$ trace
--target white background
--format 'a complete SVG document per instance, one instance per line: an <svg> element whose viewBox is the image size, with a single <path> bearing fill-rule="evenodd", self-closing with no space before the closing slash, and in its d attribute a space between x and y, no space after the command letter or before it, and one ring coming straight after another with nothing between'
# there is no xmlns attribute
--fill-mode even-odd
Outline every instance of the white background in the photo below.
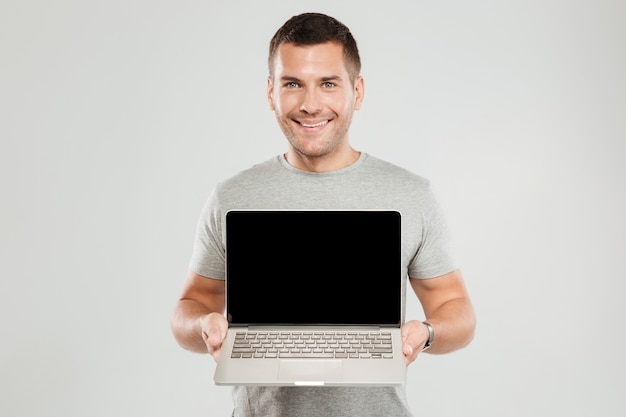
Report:
<svg viewBox="0 0 626 417"><path fill-rule="evenodd" d="M287 18L305 11L328 12L349 26L360 44L366 88L364 107L355 117L351 136L354 146L430 178L452 225L457 252L478 314L476 341L468 349L444 356L423 355L409 369L408 398L416 416L625 416L624 302L626 89L626 3L618 0L408 1L229 2L172 0L4 0L0 8L0 416L228 416L231 410L230 389L212 385L213 359L179 349L170 332L169 317L180 290L191 251L194 229L201 207L216 182L285 150L285 141L265 100L267 42ZM420 308L412 296L408 315L419 318Z"/></svg>

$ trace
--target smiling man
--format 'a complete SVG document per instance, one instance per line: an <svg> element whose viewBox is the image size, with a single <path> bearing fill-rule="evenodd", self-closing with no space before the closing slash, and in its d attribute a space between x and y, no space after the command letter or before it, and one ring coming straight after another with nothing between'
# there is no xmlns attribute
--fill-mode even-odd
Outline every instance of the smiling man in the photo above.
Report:
<svg viewBox="0 0 626 417"><path fill-rule="evenodd" d="M360 60L357 45L348 28L333 18L322 14L308 13L290 18L275 34L270 44L267 99L288 142L287 152L250 168L218 184L206 203L199 221L188 275L171 320L173 332L181 346L192 351L211 354L217 360L228 326L225 316L225 213L234 209L346 209L370 210L393 209L402 213L402 251L403 295L408 287L414 291L424 311L426 321L406 320L402 327L403 350L407 366L422 352L447 353L464 347L472 340L475 326L474 312L460 271L450 249L451 244L443 216L426 179L352 147L349 141L349 131L354 111L361 109L364 96L364 82L360 74ZM233 394L235 416L411 416L404 387L257 387L235 386ZM271 238L288 239L290 233L316 233L305 225L286 225ZM264 271L258 271L257 280L272 280ZM354 285L369 285L357 280ZM366 258L354 262L368 262ZM406 300L402 299L404 313Z"/></svg>

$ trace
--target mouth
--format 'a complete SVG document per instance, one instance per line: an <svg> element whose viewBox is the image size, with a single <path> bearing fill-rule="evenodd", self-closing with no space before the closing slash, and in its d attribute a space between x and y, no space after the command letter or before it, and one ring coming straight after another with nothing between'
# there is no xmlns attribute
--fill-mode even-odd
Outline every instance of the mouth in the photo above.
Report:
<svg viewBox="0 0 626 417"><path fill-rule="evenodd" d="M303 128L307 130L313 131L322 129L332 120L311 121L297 120L293 120L297 123Z"/></svg>

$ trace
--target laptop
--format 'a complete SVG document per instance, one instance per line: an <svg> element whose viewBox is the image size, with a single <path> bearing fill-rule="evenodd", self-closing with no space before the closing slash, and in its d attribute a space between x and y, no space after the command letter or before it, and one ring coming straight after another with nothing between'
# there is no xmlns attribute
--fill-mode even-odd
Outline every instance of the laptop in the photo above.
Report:
<svg viewBox="0 0 626 417"><path fill-rule="evenodd" d="M226 316L230 326L213 376L216 385L316 386L397 385L406 383L406 364L401 348L401 217L399 212L388 210L231 210L226 215Z"/></svg>

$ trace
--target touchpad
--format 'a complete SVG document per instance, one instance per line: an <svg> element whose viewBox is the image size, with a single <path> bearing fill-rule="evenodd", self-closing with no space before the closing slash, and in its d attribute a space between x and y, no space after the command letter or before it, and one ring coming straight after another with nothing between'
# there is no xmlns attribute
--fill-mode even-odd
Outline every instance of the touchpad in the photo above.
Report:
<svg viewBox="0 0 626 417"><path fill-rule="evenodd" d="M283 381L300 382L327 382L337 382L342 380L342 361L338 360L310 360L284 359L280 361L279 375L279 379Z"/></svg>

